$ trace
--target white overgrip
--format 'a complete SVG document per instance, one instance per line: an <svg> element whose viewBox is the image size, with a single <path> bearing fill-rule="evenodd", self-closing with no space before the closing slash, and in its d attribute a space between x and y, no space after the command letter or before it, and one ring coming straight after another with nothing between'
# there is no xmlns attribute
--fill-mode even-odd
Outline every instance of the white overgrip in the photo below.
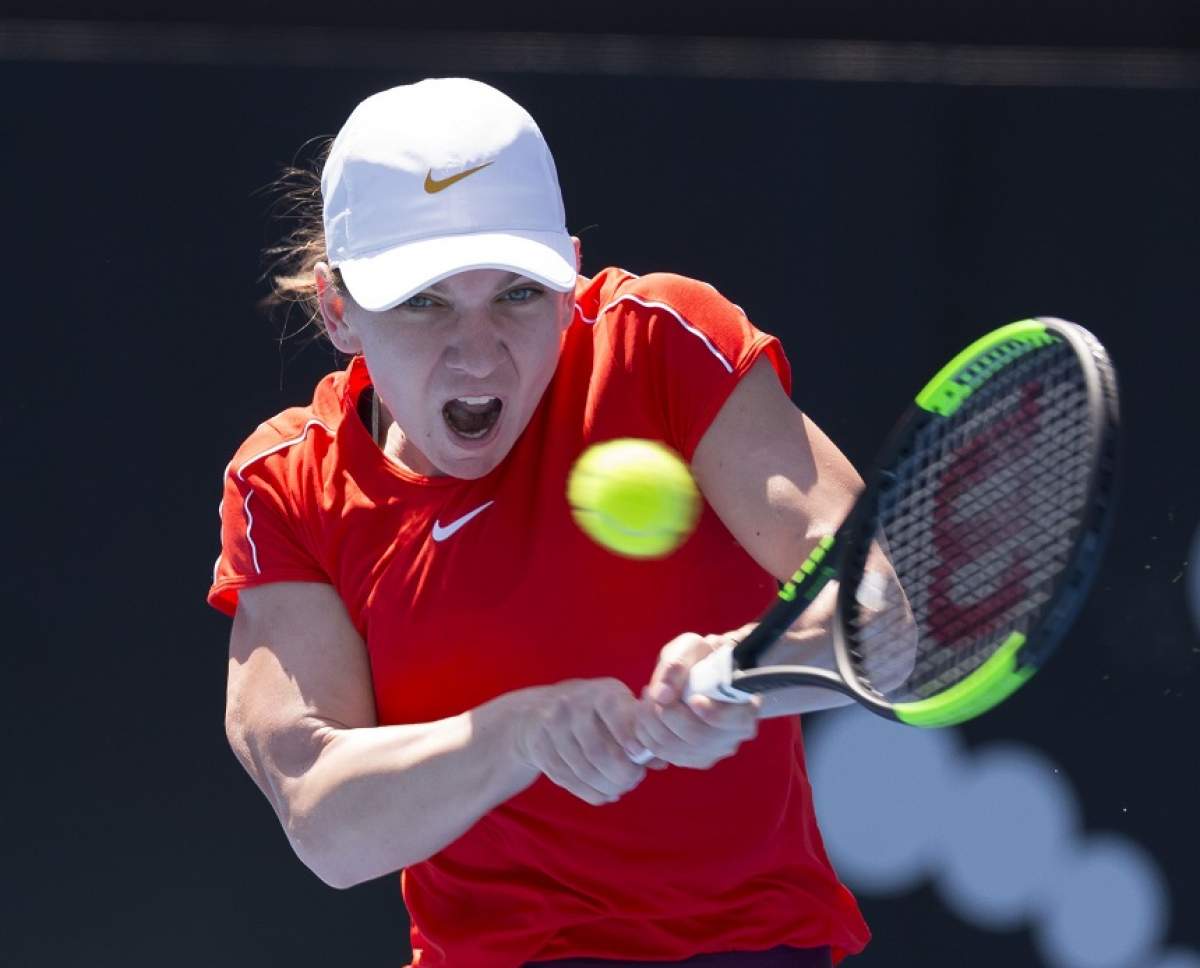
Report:
<svg viewBox="0 0 1200 968"><path fill-rule="evenodd" d="M722 702L747 703L753 699L752 694L736 689L732 684L734 667L733 662L733 643L726 643L692 666L682 697L685 701L693 695L704 695ZM634 763L643 764L653 758L653 754L646 749L630 757Z"/></svg>

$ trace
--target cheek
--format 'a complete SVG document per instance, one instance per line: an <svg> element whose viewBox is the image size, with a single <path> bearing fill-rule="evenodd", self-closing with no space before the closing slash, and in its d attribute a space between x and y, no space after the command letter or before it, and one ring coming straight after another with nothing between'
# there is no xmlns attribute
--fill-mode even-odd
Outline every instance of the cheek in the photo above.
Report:
<svg viewBox="0 0 1200 968"><path fill-rule="evenodd" d="M385 372L396 376L406 382L428 372L441 355L441 345L432 339L422 337L419 332L407 331L400 326L389 329L380 329L363 336L363 353L372 372L379 371L381 375Z"/></svg>
<svg viewBox="0 0 1200 968"><path fill-rule="evenodd" d="M427 397L427 390L439 355L408 340L378 339L363 344L363 353L369 372L396 419L403 423L402 416L411 421L418 416Z"/></svg>
<svg viewBox="0 0 1200 968"><path fill-rule="evenodd" d="M544 326L541 330L538 351L538 355L545 367L552 371L556 367L566 333L574 318L574 298L572 293L570 301L559 304L555 313L544 321Z"/></svg>
<svg viewBox="0 0 1200 968"><path fill-rule="evenodd" d="M556 368L561 349L561 333L556 329L552 331L543 330L538 340L527 347L524 354L523 365L527 380L541 388L553 373Z"/></svg>

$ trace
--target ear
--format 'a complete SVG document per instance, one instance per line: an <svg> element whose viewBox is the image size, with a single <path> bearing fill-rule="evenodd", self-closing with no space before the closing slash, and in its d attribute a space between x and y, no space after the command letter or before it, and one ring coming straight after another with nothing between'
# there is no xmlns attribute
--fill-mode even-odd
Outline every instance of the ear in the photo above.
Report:
<svg viewBox="0 0 1200 968"><path fill-rule="evenodd" d="M563 301L563 311L560 321L560 332L565 332L570 326L574 319L575 305L575 293L571 290L562 293ZM579 237L571 236L575 252L576 273L580 273L582 264L581 243Z"/></svg>
<svg viewBox="0 0 1200 968"><path fill-rule="evenodd" d="M337 288L330 268L326 262L318 262L314 268L320 310L325 330L331 342L339 351L353 356L362 352L361 342L347 319L347 307L353 300L348 296L344 296Z"/></svg>

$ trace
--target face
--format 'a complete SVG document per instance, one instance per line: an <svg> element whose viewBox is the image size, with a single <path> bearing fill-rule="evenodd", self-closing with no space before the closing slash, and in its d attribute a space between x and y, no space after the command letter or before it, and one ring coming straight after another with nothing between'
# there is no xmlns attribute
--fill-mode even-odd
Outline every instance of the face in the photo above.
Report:
<svg viewBox="0 0 1200 968"><path fill-rule="evenodd" d="M323 308L331 340L344 352L363 354L379 397L400 431L400 443L394 455L409 469L427 476L447 475L470 480L487 474L502 461L528 423L556 368L564 330L570 324L574 307L574 292L560 293L526 277L497 269L468 270L434 284L393 309L377 313L366 311L345 297L340 314Z"/></svg>

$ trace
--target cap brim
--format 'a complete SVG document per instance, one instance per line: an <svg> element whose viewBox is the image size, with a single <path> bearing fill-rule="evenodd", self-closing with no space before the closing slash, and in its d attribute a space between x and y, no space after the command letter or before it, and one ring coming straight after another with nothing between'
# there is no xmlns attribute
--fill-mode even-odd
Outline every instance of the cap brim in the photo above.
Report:
<svg viewBox="0 0 1200 968"><path fill-rule="evenodd" d="M343 260L337 266L352 297L364 309L377 312L392 308L430 285L459 272L475 269L498 269L520 273L559 291L571 290L576 281L575 252L571 237L564 232L509 232L453 235L407 243L373 255Z"/></svg>

